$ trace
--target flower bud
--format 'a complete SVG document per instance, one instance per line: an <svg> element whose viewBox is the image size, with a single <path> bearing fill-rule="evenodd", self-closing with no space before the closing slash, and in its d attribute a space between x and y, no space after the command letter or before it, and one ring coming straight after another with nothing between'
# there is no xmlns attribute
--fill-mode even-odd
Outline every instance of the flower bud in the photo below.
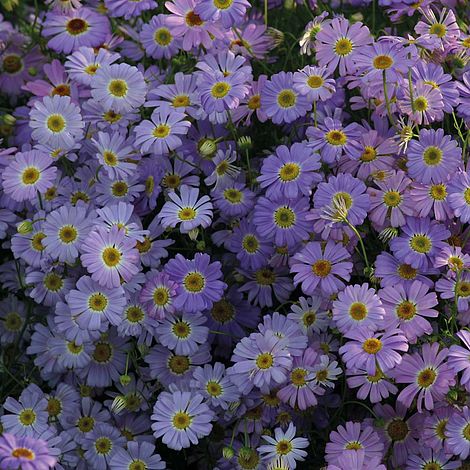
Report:
<svg viewBox="0 0 470 470"><path fill-rule="evenodd" d="M205 251L206 246L204 241L202 240L200 241L198 241L196 245L196 249L199 251Z"/></svg>
<svg viewBox="0 0 470 470"><path fill-rule="evenodd" d="M240 458L247 460L251 457L252 453L253 452L251 448L246 446L244 446L240 448L239 453Z"/></svg>
<svg viewBox="0 0 470 470"><path fill-rule="evenodd" d="M9 126L13 126L16 122L16 118L12 115L10 114L7 114L3 115L3 120L5 124Z"/></svg>
<svg viewBox="0 0 470 470"><path fill-rule="evenodd" d="M28 68L28 72L30 76L35 77L38 73L38 71L36 67L31 66L31 67Z"/></svg>
<svg viewBox="0 0 470 470"><path fill-rule="evenodd" d="M122 386L128 386L132 379L131 378L128 374L124 374L120 376L119 380Z"/></svg>
<svg viewBox="0 0 470 470"><path fill-rule="evenodd" d="M252 148L252 141L251 137L247 136L243 136L238 139L238 144L241 150L248 150Z"/></svg>
<svg viewBox="0 0 470 470"><path fill-rule="evenodd" d="M32 232L33 230L33 225L31 221L27 220L25 220L17 225L17 232L24 235Z"/></svg>
<svg viewBox="0 0 470 470"><path fill-rule="evenodd" d="M199 233L199 229L198 228L194 228L196 229L193 229L188 232L189 238L193 241L195 241L196 240Z"/></svg>
<svg viewBox="0 0 470 470"><path fill-rule="evenodd" d="M215 141L211 139L207 139L200 145L199 149L199 153L204 157L211 157L214 155L217 150L217 145Z"/></svg>
<svg viewBox="0 0 470 470"><path fill-rule="evenodd" d="M234 451L233 447L229 446L227 446L223 448L222 452L223 456L226 460L230 460L234 455Z"/></svg>
<svg viewBox="0 0 470 470"><path fill-rule="evenodd" d="M119 395L115 397L111 406L111 410L114 414L118 414L126 408L126 400L124 396L120 395Z"/></svg>

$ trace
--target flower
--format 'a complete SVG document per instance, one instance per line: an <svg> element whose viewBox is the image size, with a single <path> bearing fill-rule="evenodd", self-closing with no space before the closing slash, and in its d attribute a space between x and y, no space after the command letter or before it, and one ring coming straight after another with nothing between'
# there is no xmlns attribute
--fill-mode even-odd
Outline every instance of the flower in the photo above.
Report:
<svg viewBox="0 0 470 470"><path fill-rule="evenodd" d="M84 241L82 249L81 261L91 275L92 279L99 283L100 285L111 288L119 287L122 279L127 282L139 271L137 264L139 257L138 251L135 248L135 240L126 237L125 231L116 226L112 227L109 232L99 225L96 230L92 231Z"/></svg>
<svg viewBox="0 0 470 470"><path fill-rule="evenodd" d="M4 433L0 437L0 464L1 468L20 468L24 470L46 470L55 466L57 461L55 457L49 454L49 450L47 444L44 440L30 437L18 437L12 434Z"/></svg>
<svg viewBox="0 0 470 470"><path fill-rule="evenodd" d="M147 55L155 59L159 59L164 58L169 59L177 53L179 49L179 40L175 38L169 28L168 19L167 15L160 14L152 17L149 23L143 25L140 35L140 39Z"/></svg>
<svg viewBox="0 0 470 470"><path fill-rule="evenodd" d="M116 470L127 470L135 468L138 469L138 465L148 470L163 470L166 468L166 464L161 458L159 454L155 453L155 447L152 443L144 441L139 442L133 441L128 441L126 450L120 447L116 449L116 451L110 461L110 467Z"/></svg>
<svg viewBox="0 0 470 470"><path fill-rule="evenodd" d="M274 438L265 434L262 437L268 444L261 445L257 450L261 454L263 459L267 459L272 460L278 457L282 457L287 463L291 469L296 469L296 461L304 461L308 453L304 449L309 446L309 441L305 438L296 438L296 428L291 422L285 432L280 428L276 428L274 431Z"/></svg>
<svg viewBox="0 0 470 470"><path fill-rule="evenodd" d="M213 303L221 299L223 292L227 286L224 282L219 279L222 277L221 265L218 261L211 263L209 255L200 253L196 253L192 260L187 260L179 253L165 265L165 271L178 285L175 298L173 302L175 309L184 311L189 313L198 312L212 307Z"/></svg>
<svg viewBox="0 0 470 470"><path fill-rule="evenodd" d="M288 123L292 122L298 118L305 115L311 107L311 104L306 97L298 93L294 88L293 74L290 72L281 72L271 76L271 79L266 82L261 92L261 108L266 114L275 124Z"/></svg>
<svg viewBox="0 0 470 470"><path fill-rule="evenodd" d="M449 195L448 198L449 205L453 211L456 217L457 217L463 222L468 222L470 219L470 178L466 172L458 172L449 183L448 188Z"/></svg>
<svg viewBox="0 0 470 470"><path fill-rule="evenodd" d="M221 21L224 28L228 29L242 21L247 10L251 5L248 0L202 0L196 4L195 12L204 20Z"/></svg>
<svg viewBox="0 0 470 470"><path fill-rule="evenodd" d="M182 145L181 137L187 134L190 123L185 119L186 115L179 110L172 110L167 104L154 110L151 116L151 121L147 120L142 121L135 129L136 137L135 144L141 146L142 151L146 153L150 151L158 156L167 155L171 151L178 148Z"/></svg>
<svg viewBox="0 0 470 470"><path fill-rule="evenodd" d="M466 390L470 391L470 365L468 360L470 348L470 331L462 330L456 333L456 334L460 340L464 343L465 347L455 344L451 345L448 356L447 364L456 374L463 371L463 373L460 379L460 384L465 386Z"/></svg>
<svg viewBox="0 0 470 470"><path fill-rule="evenodd" d="M443 400L450 387L455 384L454 376L454 372L445 361L449 350L445 348L439 351L439 343L433 343L431 344L427 343L422 346L421 353L407 354L404 355L400 364L388 373L397 381L395 382L409 384L398 395L397 400L402 403L407 407L411 406L412 401L416 398L418 412L422 411L423 403L426 410L431 410L435 407L433 402Z"/></svg>
<svg viewBox="0 0 470 470"><path fill-rule="evenodd" d="M62 148L69 149L74 145L76 141L82 139L84 124L80 115L78 106L71 102L70 97L57 95L52 97L45 96L42 101L37 99L34 103L34 106L30 113L30 127L33 128L32 137L40 143L45 145L49 145L55 148Z"/></svg>
<svg viewBox="0 0 470 470"><path fill-rule="evenodd" d="M136 67L121 62L121 64L104 65L98 68L91 83L91 94L94 99L99 102L104 109L111 109L118 113L125 113L139 107L144 103L147 90L143 75Z"/></svg>
<svg viewBox="0 0 470 470"><path fill-rule="evenodd" d="M344 247L330 240L323 249L320 242L310 242L300 251L293 256L290 271L295 274L294 279L294 284L301 284L302 290L306 295L310 295L314 294L316 288L320 287L321 291L328 295L335 293L345 287L344 281L349 281L353 264L347 260L351 257Z"/></svg>
<svg viewBox="0 0 470 470"><path fill-rule="evenodd" d="M165 203L158 216L161 220L161 223L164 228L173 227L180 223L179 229L181 233L188 233L192 230L198 227L207 228L211 223L213 214L212 211L213 206L210 200L209 196L202 196L198 201L199 189L190 187L183 184L180 189L180 197L175 192L171 192L167 195L172 200Z"/></svg>
<svg viewBox="0 0 470 470"><path fill-rule="evenodd" d="M432 85L423 83L418 83L411 92L408 88L404 88L404 98L399 103L401 111L409 116L417 124L423 124L427 125L432 122L442 120L443 116L444 103L442 95L439 90L433 87Z"/></svg>
<svg viewBox="0 0 470 470"><path fill-rule="evenodd" d="M281 194L286 198L295 199L301 194L308 196L313 185L319 182L320 178L316 172L320 167L320 162L317 154L312 152L304 143L294 143L290 148L284 145L277 147L275 153L264 159L261 169L261 173L257 180L262 188L266 188L266 197L271 198L277 195Z"/></svg>
<svg viewBox="0 0 470 470"><path fill-rule="evenodd" d="M184 392L175 390L171 393L167 392L160 393L155 404L151 418L154 422L152 425L153 433L156 438L162 437L162 441L170 448L176 450L180 450L188 447L192 444L197 444L200 438L204 437L210 434L212 427L211 421L214 417L214 412L205 404L203 396L197 393Z"/></svg>
<svg viewBox="0 0 470 470"><path fill-rule="evenodd" d="M124 17L124 19L128 20L134 17L137 17L144 12L148 10L152 10L157 7L157 3L153 0L140 0L137 2L133 0L105 0L104 2L105 6L109 12L111 17Z"/></svg>
<svg viewBox="0 0 470 470"><path fill-rule="evenodd" d="M423 183L439 183L446 180L449 175L455 172L461 161L461 151L458 147L456 141L452 140L450 136L444 134L443 129L433 130L422 129L420 133L419 140L411 140L409 144L407 153L408 159L407 163L409 175L417 181Z"/></svg>
<svg viewBox="0 0 470 470"><path fill-rule="evenodd" d="M338 297L333 303L333 319L339 331L343 334L360 326L367 327L372 330L376 330L382 325L383 317L385 313L381 300L376 294L374 289L369 288L369 284L366 283L361 285L347 286L343 291L339 292Z"/></svg>
<svg viewBox="0 0 470 470"><path fill-rule="evenodd" d="M311 100L316 101L326 101L335 93L336 89L335 79L329 78L330 74L325 67L320 67L306 66L301 70L294 73L294 89Z"/></svg>
<svg viewBox="0 0 470 470"><path fill-rule="evenodd" d="M173 300L176 295L177 283L171 280L168 274L158 272L158 273L151 275L148 280L144 285L140 293L140 300L144 305L149 315L153 318L157 318L161 320L165 317L166 313L174 313L175 309L173 305Z"/></svg>
<svg viewBox="0 0 470 470"><path fill-rule="evenodd" d="M56 177L57 167L51 166L52 162L47 155L37 150L33 150L22 153L18 152L15 157L2 172L2 182L4 192L17 202L36 199L38 193L44 193L52 184Z"/></svg>
<svg viewBox="0 0 470 470"><path fill-rule="evenodd" d="M446 442L450 452L464 460L470 455L470 409L465 405L459 413L455 413L450 417L445 430Z"/></svg>

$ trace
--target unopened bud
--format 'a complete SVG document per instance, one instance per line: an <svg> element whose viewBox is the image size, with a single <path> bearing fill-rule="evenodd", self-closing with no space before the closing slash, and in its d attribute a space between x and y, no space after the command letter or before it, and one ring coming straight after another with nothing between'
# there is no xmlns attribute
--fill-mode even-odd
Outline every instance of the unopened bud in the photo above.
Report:
<svg viewBox="0 0 470 470"><path fill-rule="evenodd" d="M3 120L5 124L9 126L13 126L16 122L16 118L12 115L10 114L7 114L3 115Z"/></svg>
<svg viewBox="0 0 470 470"><path fill-rule="evenodd" d="M194 228L188 232L189 238L193 241L195 241L196 240L199 233L199 229L198 228Z"/></svg>
<svg viewBox="0 0 470 470"><path fill-rule="evenodd" d="M204 241L202 240L198 242L197 241L196 248L199 251L204 251L206 246Z"/></svg>
<svg viewBox="0 0 470 470"><path fill-rule="evenodd" d="M29 75L35 77L38 73L38 71L36 67L35 67L32 66L28 68L28 71Z"/></svg>
<svg viewBox="0 0 470 470"><path fill-rule="evenodd" d="M247 136L243 136L238 139L238 144L241 150L247 150L251 148L252 146L252 141L251 137Z"/></svg>
<svg viewBox="0 0 470 470"><path fill-rule="evenodd" d="M228 460L232 459L234 455L234 451L233 447L229 446L227 446L223 448L222 453L223 457L227 460Z"/></svg>
<svg viewBox="0 0 470 470"><path fill-rule="evenodd" d="M128 386L132 379L131 378L128 374L124 374L120 376L119 380L122 386Z"/></svg>
<svg viewBox="0 0 470 470"><path fill-rule="evenodd" d="M295 9L296 5L294 1L295 0L284 0L284 8L287 10L291 10Z"/></svg>
<svg viewBox="0 0 470 470"><path fill-rule="evenodd" d="M388 242L394 238L398 236L398 229L394 227L388 227L383 230L379 233L378 238L383 242Z"/></svg>
<svg viewBox="0 0 470 470"><path fill-rule="evenodd" d="M244 446L240 448L239 453L240 458L247 460L251 457L252 453L253 452L251 448L246 446Z"/></svg>
<svg viewBox="0 0 470 470"><path fill-rule="evenodd" d="M199 148L199 152L202 156L207 157L212 157L215 153L217 150L217 145L215 141L211 139L207 139L201 144Z"/></svg>
<svg viewBox="0 0 470 470"><path fill-rule="evenodd" d="M364 17L362 13L360 12L358 12L351 15L350 19L351 23L362 22L364 19Z"/></svg>
<svg viewBox="0 0 470 470"><path fill-rule="evenodd" d="M31 233L33 230L33 225L31 221L27 220L24 221L18 224L17 228L17 232L24 235L25 234Z"/></svg>
<svg viewBox="0 0 470 470"><path fill-rule="evenodd" d="M124 396L120 395L119 395L115 397L111 406L111 410L114 414L118 414L126 408L126 400Z"/></svg>

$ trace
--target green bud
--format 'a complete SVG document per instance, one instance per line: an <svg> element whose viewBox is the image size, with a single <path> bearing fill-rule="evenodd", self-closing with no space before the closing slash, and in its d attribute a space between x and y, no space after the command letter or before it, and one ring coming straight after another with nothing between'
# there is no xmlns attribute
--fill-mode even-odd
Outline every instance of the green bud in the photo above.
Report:
<svg viewBox="0 0 470 470"><path fill-rule="evenodd" d="M239 455L242 459L247 460L251 457L252 453L252 449L250 447L244 446L242 447L241 447L239 451Z"/></svg>
<svg viewBox="0 0 470 470"><path fill-rule="evenodd" d="M193 241L195 241L196 240L199 233L199 229L198 228L194 228L196 229L193 229L188 232L189 238Z"/></svg>
<svg viewBox="0 0 470 470"><path fill-rule="evenodd" d="M204 251L206 246L204 241L202 240L200 241L198 241L196 245L196 249L199 251Z"/></svg>
<svg viewBox="0 0 470 470"><path fill-rule="evenodd" d="M222 453L223 456L226 460L230 460L234 455L234 451L233 447L229 446L227 446L223 448Z"/></svg>
<svg viewBox="0 0 470 470"><path fill-rule="evenodd" d="M149 351L149 347L146 345L142 343L143 344L138 344L137 347L138 350L141 355L142 356L143 356L147 355Z"/></svg>
<svg viewBox="0 0 470 470"><path fill-rule="evenodd" d="M17 232L24 235L25 234L31 233L33 230L33 225L31 221L27 220L25 220L17 225Z"/></svg>
<svg viewBox="0 0 470 470"><path fill-rule="evenodd" d="M294 0L284 0L284 8L287 10L294 10L296 6Z"/></svg>
<svg viewBox="0 0 470 470"><path fill-rule="evenodd" d="M126 400L124 396L120 395L119 395L115 397L111 406L111 411L116 414L118 414L126 408Z"/></svg>
<svg viewBox="0 0 470 470"><path fill-rule="evenodd" d="M454 389L452 390L450 390L447 394L447 396L450 401L457 401L458 399L458 391Z"/></svg>
<svg viewBox="0 0 470 470"><path fill-rule="evenodd" d="M241 150L248 150L252 148L252 141L251 137L247 136L243 136L238 139L238 144Z"/></svg>
<svg viewBox="0 0 470 470"><path fill-rule="evenodd" d="M350 20L352 23L361 22L364 20L364 17L362 13L360 12L358 12L351 15Z"/></svg>
<svg viewBox="0 0 470 470"><path fill-rule="evenodd" d="M128 374L124 374L120 376L119 380L122 386L128 386L132 379L131 378Z"/></svg>
<svg viewBox="0 0 470 470"><path fill-rule="evenodd" d="M28 71L29 75L33 76L34 78L38 73L38 71L36 67L31 66L31 67L28 68Z"/></svg>
<svg viewBox="0 0 470 470"><path fill-rule="evenodd" d="M16 122L16 118L12 115L10 114L7 114L3 115L3 120L5 124L9 126L13 126Z"/></svg>
<svg viewBox="0 0 470 470"><path fill-rule="evenodd" d="M210 139L206 139L199 147L199 153L204 157L212 157L215 153L217 150L217 144L214 140Z"/></svg>

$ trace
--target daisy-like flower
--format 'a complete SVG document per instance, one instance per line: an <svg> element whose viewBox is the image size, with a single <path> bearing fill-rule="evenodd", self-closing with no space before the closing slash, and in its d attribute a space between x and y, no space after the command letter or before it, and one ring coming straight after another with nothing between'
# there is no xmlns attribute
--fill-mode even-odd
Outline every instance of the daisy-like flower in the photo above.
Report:
<svg viewBox="0 0 470 470"><path fill-rule="evenodd" d="M465 461L470 454L470 409L468 406L464 406L460 412L454 414L450 417L445 430L446 441L449 451L458 456Z"/></svg>
<svg viewBox="0 0 470 470"><path fill-rule="evenodd" d="M424 8L422 11L423 16L422 20L417 23L414 30L420 35L424 35L428 34L437 36L440 43L440 47L444 50L445 47L455 47L460 36L461 32L456 20L454 12L450 9L443 8L439 13L439 17L437 17L435 12L430 8Z"/></svg>
<svg viewBox="0 0 470 470"><path fill-rule="evenodd" d="M120 287L109 289L102 286L87 276L83 276L76 282L76 288L71 290L66 297L66 301L71 313L79 327L85 330L94 330L103 331L108 322L113 325L118 325L122 322L121 314L126 302L124 290Z"/></svg>
<svg viewBox="0 0 470 470"><path fill-rule="evenodd" d="M137 264L139 260L139 254L135 246L135 240L127 237L124 230L120 230L117 226L112 227L110 231L106 231L103 227L98 226L96 230L90 233L83 243L81 259L83 266L86 267L92 278L101 285L110 288L115 288L121 286L121 279L127 282L139 271Z"/></svg>
<svg viewBox="0 0 470 470"><path fill-rule="evenodd" d="M316 57L320 65L326 67L332 74L339 67L339 72L342 77L349 73L353 74L357 68L355 59L362 47L368 44L372 43L372 37L368 28L359 21L351 25L345 17L339 17L332 20L328 24L324 25L321 31L317 33L315 46L316 48Z"/></svg>
<svg viewBox="0 0 470 470"><path fill-rule="evenodd" d="M299 42L301 54L307 54L309 57L315 49L314 44L316 36L322 29L331 20L325 19L328 15L328 12L325 11L316 17L306 25L304 33Z"/></svg>
<svg viewBox="0 0 470 470"><path fill-rule="evenodd" d="M204 324L206 323L206 317L197 312L191 314L183 313L180 315L172 314L168 314L158 327L158 338L160 343L164 346L174 351L178 355L190 355L196 352L200 345L206 342L208 336L209 330Z"/></svg>
<svg viewBox="0 0 470 470"><path fill-rule="evenodd" d="M44 193L53 183L56 177L57 169L55 166L51 166L52 160L45 154L37 150L32 150L23 153L18 152L15 157L2 172L3 188L4 192L14 200L20 202L27 200L32 200L36 198L38 193Z"/></svg>
<svg viewBox="0 0 470 470"><path fill-rule="evenodd" d="M417 470L429 468L433 468L445 470L455 469L459 468L460 462L452 461L448 454L442 450L438 451L431 448L424 447L420 449L420 454L409 455L407 462L407 467L411 470Z"/></svg>
<svg viewBox="0 0 470 470"><path fill-rule="evenodd" d="M432 308L438 304L437 295L433 292L429 292L429 287L416 279L411 285L396 284L385 288L379 291L379 295L386 313L384 320L384 327L386 330L396 328L400 329L411 343L415 343L422 334L432 334L432 326L425 317L434 318L438 316L438 311Z"/></svg>
<svg viewBox="0 0 470 470"><path fill-rule="evenodd" d="M91 85L91 83L97 70L102 66L107 66L112 64L117 61L119 55L111 52L101 47L96 53L92 47L81 47L76 51L70 55L64 65L71 80L83 85Z"/></svg>
<svg viewBox="0 0 470 470"><path fill-rule="evenodd" d="M398 171L390 174L387 178L382 181L375 181L376 186L380 189L372 188L368 188L367 191L370 197L371 204L370 219L381 228L387 225L386 220L393 227L400 227L406 223L406 216L415 215L415 206L408 190L412 182L403 171Z"/></svg>
<svg viewBox="0 0 470 470"><path fill-rule="evenodd" d="M368 374L366 370L361 368L357 369L349 370L345 371L348 377L347 382L349 388L359 388L356 393L357 398L360 400L364 400L369 399L373 403L378 403L392 395L396 394L398 390L396 386L392 384L379 367L374 375Z"/></svg>
<svg viewBox="0 0 470 470"><path fill-rule="evenodd" d="M208 227L211 223L213 214L212 211L213 207L211 202L209 196L205 195L198 199L199 195L199 189L183 185L180 189L180 197L174 191L169 193L168 196L171 200L166 202L163 207L158 216L161 220L163 228L174 227L180 223L179 229L181 233L188 233L192 230L200 226L204 228Z"/></svg>
<svg viewBox="0 0 470 470"><path fill-rule="evenodd" d="M286 347L286 339L278 338L270 329L263 334L259 333L252 333L250 336L242 338L233 351L232 360L235 364L227 371L232 381L238 388L242 394L246 395L255 387L259 388L263 393L268 393L273 386L281 384L285 381L292 364L292 357L289 351Z"/></svg>
<svg viewBox="0 0 470 470"><path fill-rule="evenodd" d="M261 108L272 121L275 124L289 123L294 121L298 118L305 115L311 108L311 102L304 96L294 89L294 81L292 72L281 72L271 76L261 91Z"/></svg>
<svg viewBox="0 0 470 470"><path fill-rule="evenodd" d="M468 310L470 301L470 272L464 271L459 276L458 280L454 277L456 276L442 277L436 282L436 291L440 293L441 299L452 299L457 300L457 308L459 312L465 312Z"/></svg>
<svg viewBox="0 0 470 470"><path fill-rule="evenodd" d="M397 400L409 408L414 399L417 398L417 408L419 413L421 413L424 405L424 409L431 410L434 408L434 403L442 401L449 390L455 383L454 377L455 373L445 361L449 350L445 348L439 351L439 343L436 342L431 344L427 343L422 346L421 353L405 354L402 359L401 363L388 373L395 379L396 383L400 383L409 384L398 395Z"/></svg>
<svg viewBox="0 0 470 470"><path fill-rule="evenodd" d="M177 53L179 49L179 39L174 38L167 21L168 15L158 14L160 15L153 16L149 23L143 25L140 35L140 39L147 55L155 59L160 59L164 58L169 59Z"/></svg>
<svg viewBox="0 0 470 470"><path fill-rule="evenodd" d="M449 194L448 199L449 205L454 212L455 216L459 218L462 223L470 221L470 178L467 172L462 171L454 175L447 186Z"/></svg>
<svg viewBox="0 0 470 470"><path fill-rule="evenodd" d="M343 208L348 221L353 225L359 225L363 223L370 205L370 198L366 191L366 186L362 181L353 177L349 174L341 173L336 176L330 176L327 182L323 182L319 184L314 196L314 208L329 212L332 210L333 216L339 207Z"/></svg>
<svg viewBox="0 0 470 470"><path fill-rule="evenodd" d="M307 295L313 295L317 287L320 287L321 291L327 295L334 294L345 287L345 282L349 281L353 265L349 260L350 255L345 248L341 245L329 240L323 249L321 242L310 242L299 252L292 257L291 265L290 269L291 273L295 273L294 284L301 284L302 291Z"/></svg>
<svg viewBox="0 0 470 470"><path fill-rule="evenodd" d="M253 220L258 234L268 241L272 241L278 246L282 246L286 245L293 248L298 242L309 238L309 233L310 223L305 219L309 208L309 203L307 198L303 197L296 200L290 200L283 197L275 197L273 200L261 197L258 201L255 207Z"/></svg>
<svg viewBox="0 0 470 470"><path fill-rule="evenodd" d="M441 121L444 115L443 111L444 107L443 97L439 90L428 84L419 81L414 88L411 94L408 87L403 88L403 100L399 101L399 106L402 112L409 116L411 120L418 124L422 124L427 125L435 121Z"/></svg>
<svg viewBox="0 0 470 470"><path fill-rule="evenodd" d="M291 422L285 432L280 428L276 428L274 431L274 438L270 436L264 435L262 437L267 443L257 448L258 452L262 455L262 459L267 460L272 460L281 456L288 464L290 469L295 469L298 461L304 461L307 453L304 449L308 447L309 443L308 439L300 437L296 438L296 428Z"/></svg>
<svg viewBox="0 0 470 470"><path fill-rule="evenodd" d="M448 357L447 364L457 373L463 372L463 373L460 379L460 384L465 386L466 390L470 392L470 363L468 359L470 355L470 332L466 330L462 330L455 334L464 343L465 347L455 344L450 347Z"/></svg>
<svg viewBox="0 0 470 470"><path fill-rule="evenodd" d="M195 11L197 4L195 0L174 0L174 2L165 1L165 6L172 14L168 15L167 23L175 37L182 38L182 46L184 51L190 51L193 47L197 47L201 44L208 50L212 45L213 37L221 37L221 32L218 26L211 21L205 22Z"/></svg>
<svg viewBox="0 0 470 470"><path fill-rule="evenodd" d="M178 284L176 297L173 302L175 309L189 313L200 312L206 309L210 309L214 303L221 299L223 292L227 286L224 282L220 280L222 276L221 265L218 261L211 263L209 255L201 253L196 253L193 260L187 260L179 253L165 265L165 270L171 278Z"/></svg>
<svg viewBox="0 0 470 470"><path fill-rule="evenodd" d="M465 268L470 268L470 255L462 252L462 248L458 246L451 246L449 245L444 247L440 254L436 258L434 262L434 266L438 268L441 267L446 267L449 271L449 275L459 272Z"/></svg>
<svg viewBox="0 0 470 470"><path fill-rule="evenodd" d="M150 151L158 156L166 155L171 151L180 147L182 143L181 136L186 135L191 124L185 119L187 115L179 110L174 110L168 105L164 105L154 110L151 116L151 120L145 120L135 127L136 138L135 143L145 153Z"/></svg>
<svg viewBox="0 0 470 470"><path fill-rule="evenodd" d="M360 326L367 327L373 331L377 331L382 324L383 317L385 313L381 300L373 288L369 288L369 284L366 283L361 285L348 286L338 294L338 298L333 303L333 319L337 327L341 333L345 333Z"/></svg>
<svg viewBox="0 0 470 470"><path fill-rule="evenodd" d="M176 294L177 283L171 280L167 273L157 273L150 276L148 280L143 287L140 294L140 300L144 305L150 317L162 320L167 313L174 313L175 309L173 305L173 300Z"/></svg>
<svg viewBox="0 0 470 470"><path fill-rule="evenodd" d="M110 461L110 467L114 470L128 470L139 469L139 467L146 470L166 470L166 463L161 458L159 454L155 452L155 447L152 443L145 441L129 441L126 446L126 450L120 447L116 449L116 451Z"/></svg>
<svg viewBox="0 0 470 470"><path fill-rule="evenodd" d="M0 468L9 469L15 469L20 468L23 470L46 470L54 467L57 463L57 459L51 455L46 441L29 437L20 437L7 433L3 433L0 437Z"/></svg>
<svg viewBox="0 0 470 470"><path fill-rule="evenodd" d="M26 305L15 296L11 295L1 301L0 302L0 340L3 345L14 343L15 339L18 337L22 330L26 316Z"/></svg>
<svg viewBox="0 0 470 470"><path fill-rule="evenodd" d="M43 393L36 384L32 384L23 390L18 400L11 397L6 398L3 407L6 412L0 418L1 423L3 428L3 432L11 433L18 437L29 436L39 436L47 430L48 424L47 401Z"/></svg>
<svg viewBox="0 0 470 470"><path fill-rule="evenodd" d="M104 109L111 109L118 113L125 113L137 108L144 103L147 90L147 87L142 74L136 67L122 63L120 64L102 65L96 72L91 83L91 94L94 99L99 102Z"/></svg>
<svg viewBox="0 0 470 470"><path fill-rule="evenodd" d="M198 78L198 86L202 106L207 113L218 113L237 108L240 102L248 93L249 89L246 82L247 78L245 74L241 72L236 72L229 75L226 75L219 71L212 71L211 73L205 72L201 72Z"/></svg>
<svg viewBox="0 0 470 470"><path fill-rule="evenodd" d="M128 142L124 136L118 132L109 133L103 132L97 132L97 138L91 139L98 152L95 154L99 162L107 173L110 178L117 179L124 178L133 174L136 169L136 164L128 160L136 155L131 155L133 152L133 148Z"/></svg>
<svg viewBox="0 0 470 470"><path fill-rule="evenodd" d="M330 78L330 74L325 67L306 66L301 70L294 73L293 81L294 83L294 89L312 101L327 101L336 91L336 84L334 79Z"/></svg>
<svg viewBox="0 0 470 470"><path fill-rule="evenodd" d="M390 330L385 333L374 333L368 329L364 327L351 330L343 336L351 340L338 350L346 364L347 368L365 368L368 374L375 375L379 369L384 372L386 372L392 369L401 362L402 358L399 352L406 352L408 349L408 342L400 329Z"/></svg>
<svg viewBox="0 0 470 470"><path fill-rule="evenodd" d="M79 250L85 238L91 229L95 221L94 215L90 214L87 207L82 205L76 206L65 205L47 215L46 220L43 225L43 229L46 236L43 242L45 248L45 252L54 259L57 259L62 262L73 263L79 255Z"/></svg>
<svg viewBox="0 0 470 470"><path fill-rule="evenodd" d="M122 17L126 20L129 20L134 17L137 17L147 10L152 10L157 8L157 2L153 0L105 0L104 3L111 17Z"/></svg>
<svg viewBox="0 0 470 470"><path fill-rule="evenodd" d="M326 453L325 458L328 464L337 465L342 455L349 450L354 451L363 451L367 460L382 460L384 445L377 434L370 425L366 425L362 426L361 423L348 421L344 425L339 425L337 430L330 432L329 441L326 445Z"/></svg>
<svg viewBox="0 0 470 470"><path fill-rule="evenodd" d="M110 30L109 22L106 16L97 13L89 8L82 7L64 13L55 11L49 12L46 17L42 31L42 35L46 37L52 37L48 42L47 46L59 53L69 54L77 50L82 46L97 47L104 43Z"/></svg>
<svg viewBox="0 0 470 470"><path fill-rule="evenodd" d="M202 0L196 4L195 12L204 20L207 21L211 20L216 21L220 20L224 28L228 29L235 25L238 25L244 18L247 8L250 8L251 4L248 0Z"/></svg>
<svg viewBox="0 0 470 470"><path fill-rule="evenodd" d="M31 136L41 144L48 145L54 148L63 148L68 149L72 148L75 143L83 137L83 129L85 125L80 114L78 106L70 101L70 97L56 95L51 97L46 96L41 100L36 100L30 112L30 126L33 130Z"/></svg>
<svg viewBox="0 0 470 470"><path fill-rule="evenodd" d="M225 410L229 408L230 404L239 400L240 395L237 389L226 374L225 366L217 361L214 365L206 364L202 367L197 367L193 373L193 379L191 382L191 387L205 398L212 407L219 407Z"/></svg>
<svg viewBox="0 0 470 470"><path fill-rule="evenodd" d="M319 150L322 160L328 164L332 164L340 158L344 152L348 153L353 150L352 144L358 141L361 135L362 129L357 123L352 123L344 127L342 122L337 119L328 117L317 127L309 127L306 133L309 140L307 144L312 150Z"/></svg>
<svg viewBox="0 0 470 470"><path fill-rule="evenodd" d="M262 188L266 188L266 197L271 198L280 194L289 199L295 199L301 194L309 196L313 186L321 180L320 176L317 172L321 165L317 153L312 152L304 143L294 143L290 148L284 145L282 145L276 148L275 154L263 159L261 173L257 180Z"/></svg>
<svg viewBox="0 0 470 470"><path fill-rule="evenodd" d="M154 422L152 425L153 433L156 438L162 437L162 442L172 449L176 450L180 450L188 447L192 444L197 444L200 438L204 437L210 434L212 427L211 421L214 417L214 413L204 402L204 398L201 394L180 391L175 389L170 392L161 392L156 401L151 418Z"/></svg>
<svg viewBox="0 0 470 470"><path fill-rule="evenodd" d="M330 322L322 297L317 296L305 298L306 297L301 297L297 300L299 305L292 305L291 310L287 317L292 320L297 322L300 326L303 332L310 338L316 333L316 335L326 330Z"/></svg>
<svg viewBox="0 0 470 470"><path fill-rule="evenodd" d="M433 130L422 129L419 136L419 140L411 140L408 145L407 160L408 173L412 178L421 183L439 183L446 180L448 176L453 174L461 162L461 150L458 146L456 141L452 139L450 135L444 135L443 129Z"/></svg>
<svg viewBox="0 0 470 470"><path fill-rule="evenodd" d="M401 261L410 265L416 269L422 269L426 270L432 264L435 257L445 246L444 240L450 237L450 232L442 225L427 218L408 217L407 222L402 228L402 235L391 240L390 246L395 256Z"/></svg>

